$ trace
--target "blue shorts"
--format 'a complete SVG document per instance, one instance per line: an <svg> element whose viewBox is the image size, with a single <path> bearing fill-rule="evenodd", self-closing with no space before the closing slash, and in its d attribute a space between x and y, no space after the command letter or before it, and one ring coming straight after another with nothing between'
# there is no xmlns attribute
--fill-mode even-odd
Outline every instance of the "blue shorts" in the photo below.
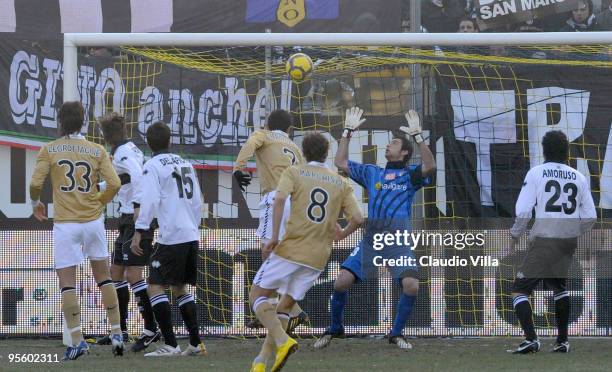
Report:
<svg viewBox="0 0 612 372"><path fill-rule="evenodd" d="M370 277L374 277L378 275L378 269L374 264L372 260L368 258L365 263L363 260L363 240L354 249L346 260L342 263L340 267L349 271L356 277L357 281L362 281ZM418 267L414 258L414 252L411 250L402 250L401 253L396 250L387 255L386 255L380 251L380 256L387 259L402 259L405 261L412 258L414 265L412 266L385 266L389 271L392 277L401 282L401 279L405 277L417 277L418 271ZM370 250L367 255L372 255L379 252L377 252Z"/></svg>

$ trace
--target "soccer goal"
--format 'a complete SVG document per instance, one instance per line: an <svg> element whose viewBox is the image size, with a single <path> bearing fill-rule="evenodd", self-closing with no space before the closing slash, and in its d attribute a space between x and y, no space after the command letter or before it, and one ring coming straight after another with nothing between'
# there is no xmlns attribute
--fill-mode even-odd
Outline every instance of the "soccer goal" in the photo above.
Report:
<svg viewBox="0 0 612 372"><path fill-rule="evenodd" d="M549 129L561 129L569 135L572 164L591 179L598 209L602 215L612 215L612 104L612 32L577 33L375 34L64 34L63 100L81 100L89 112L88 137L101 140L94 118L110 111L122 112L130 124L129 133L134 142L147 150L143 136L148 126L161 119L171 126L173 149L193 162L204 191L205 225L202 230L198 285L195 290L202 334L242 337L263 332L250 324L254 317L248 303L248 289L262 260L256 235L260 191L255 162L248 163L255 181L242 193L231 177L233 160L251 132L264 126L267 113L278 107L289 111L295 116L294 140L299 144L305 130L319 130L331 139L330 165L342 130L344 110L355 105L364 108L367 121L351 141L350 160L385 165L384 149L407 109L417 109L423 118L428 144L436 157L438 168L434 184L425 187L413 204L413 228L436 233L468 230L485 234L486 245L461 249L436 242L417 248L417 256L467 259L471 255L487 255L499 258L499 266L453 267L422 267L419 297L405 333L412 336L454 336L521 335L509 295L516 267L527 244L511 255L502 255L508 236L507 230L525 171L543 161L540 140ZM612 325L609 282L602 281L600 273L610 269L610 251L596 249L587 236L581 244L584 253L573 267L569 286L573 309L569 334L603 336ZM347 334L384 334L390 328L400 290L383 269L378 277L353 286L345 316ZM321 334L329 321L329 300L340 265L360 240L358 233L335 245L330 264L301 305L310 314L310 324L298 326L297 334ZM534 316L541 335L554 333L554 305L546 289L536 290ZM285 73L285 60L297 51L309 55L315 66L314 73L303 83L292 82ZM85 310L84 333L105 334L103 308ZM135 333L140 329L136 307L130 307L130 329ZM368 198L359 184L352 184L365 211ZM114 218L116 206L112 202L107 209L107 217ZM90 279L84 272L80 277L81 287ZM109 241L114 241L114 231L108 231Z"/></svg>

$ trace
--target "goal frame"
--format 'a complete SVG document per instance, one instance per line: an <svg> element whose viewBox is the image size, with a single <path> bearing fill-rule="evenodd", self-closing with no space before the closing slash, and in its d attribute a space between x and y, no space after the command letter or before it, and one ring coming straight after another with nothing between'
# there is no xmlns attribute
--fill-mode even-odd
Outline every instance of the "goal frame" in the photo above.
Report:
<svg viewBox="0 0 612 372"><path fill-rule="evenodd" d="M553 32L531 33L377 33L373 34L363 33L213 33L64 33L63 86L64 101L79 100L79 95L77 87L78 57L78 47L117 47L122 45L141 46L285 46L340 46L345 45L362 46L451 46L526 45L570 45L593 44L612 44L612 30L603 32Z"/></svg>

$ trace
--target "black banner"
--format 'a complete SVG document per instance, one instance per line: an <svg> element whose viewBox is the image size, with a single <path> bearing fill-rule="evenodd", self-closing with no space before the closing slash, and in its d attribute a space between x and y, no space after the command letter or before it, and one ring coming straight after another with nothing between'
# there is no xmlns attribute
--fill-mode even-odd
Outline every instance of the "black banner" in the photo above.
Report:
<svg viewBox="0 0 612 372"><path fill-rule="evenodd" d="M567 12L572 10L577 7L578 0L476 0L476 11L479 19L485 23L488 27L518 23L527 21L531 21L536 18L542 18L546 16Z"/></svg>

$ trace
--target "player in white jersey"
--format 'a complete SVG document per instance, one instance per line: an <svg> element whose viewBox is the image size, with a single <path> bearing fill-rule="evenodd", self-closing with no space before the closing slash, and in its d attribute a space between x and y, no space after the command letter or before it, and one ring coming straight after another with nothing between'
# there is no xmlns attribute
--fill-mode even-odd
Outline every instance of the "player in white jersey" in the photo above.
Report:
<svg viewBox="0 0 612 372"><path fill-rule="evenodd" d="M132 240L131 249L137 255L142 255L143 251L140 245L141 236L149 231L154 217L156 217L159 225L158 238L150 258L148 284L148 292L156 319L163 335L165 344L155 351L144 355L149 356L206 355L206 349L199 337L199 330L195 297L186 290L187 283L195 287L197 276L197 265L202 207L201 192L197 177L192 165L178 155L169 152L170 140L170 129L162 122L156 122L148 128L146 134L147 142L153 153L153 157L145 163L141 183L140 210L136 223L136 232ZM189 344L186 350L181 353L172 326L171 308L164 289L170 286L189 334Z"/></svg>
<svg viewBox="0 0 612 372"><path fill-rule="evenodd" d="M139 212L139 199L137 194L141 191L139 187L143 171L144 155L134 143L126 139L126 126L125 119L117 113L112 113L98 119L105 142L111 147L112 164L120 179L121 186L117 195L120 215L119 220L119 234L115 242L110 271L118 297L121 322L121 327L125 342L127 342L127 322L130 293L128 289L128 282L138 303L138 307L144 321L144 330L132 347L132 351L137 352L144 350L153 342L157 341L161 338L147 292L147 285L143 277L143 269L148 263L152 248L154 228L150 229L147 233L141 235L140 246L144 253L139 256L134 254L130 249L131 241L135 231L135 222ZM98 340L98 344L110 344L110 338L106 336Z"/></svg>
<svg viewBox="0 0 612 372"><path fill-rule="evenodd" d="M569 352L569 344L567 340L570 306L569 294L566 290L567 275L577 243L577 238L592 227L597 217L588 181L581 173L567 165L569 152L569 141L562 131L551 131L546 133L542 141L545 163L530 169L526 176L516 204L516 221L511 231L513 249L526 229L535 207L535 221L529 236L529 248L522 264L517 273L512 292L514 309L527 339L512 352L519 354L538 352L541 346L536 334L532 316L532 308L528 298L539 282L543 281L546 288L553 291L558 331L557 339L552 352Z"/></svg>

